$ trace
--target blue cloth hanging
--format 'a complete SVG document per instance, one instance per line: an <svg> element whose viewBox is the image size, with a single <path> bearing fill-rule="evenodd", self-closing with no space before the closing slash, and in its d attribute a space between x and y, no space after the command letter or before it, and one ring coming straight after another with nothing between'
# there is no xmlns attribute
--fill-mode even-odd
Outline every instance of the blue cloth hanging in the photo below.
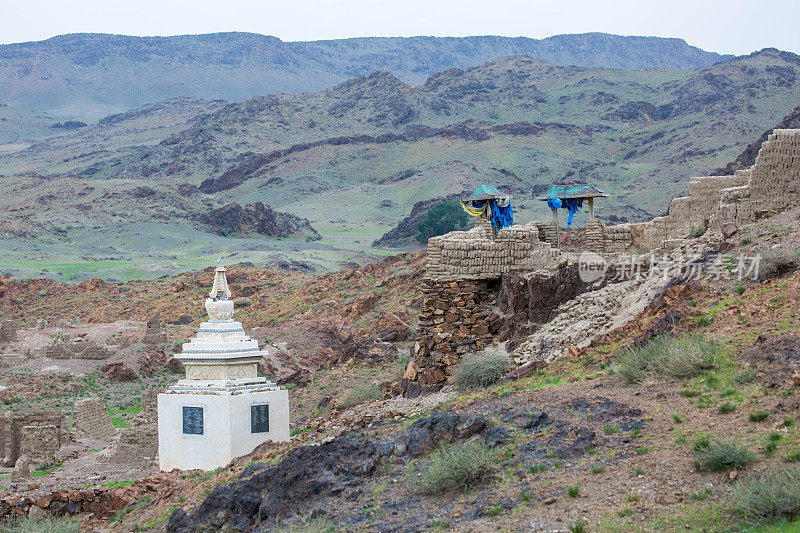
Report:
<svg viewBox="0 0 800 533"><path fill-rule="evenodd" d="M505 206L500 206L496 200L490 200L491 216L491 221L495 230L499 231L499 230L513 225L513 211L509 201Z"/></svg>
<svg viewBox="0 0 800 533"><path fill-rule="evenodd" d="M568 214L567 227L571 226L574 214L582 207L583 198L569 198L561 199L557 197L547 197L547 204L553 212L560 208L568 209Z"/></svg>
<svg viewBox="0 0 800 533"><path fill-rule="evenodd" d="M574 214L579 211L582 206L583 198L568 198L563 201L563 207L569 211L568 217L567 226L571 226Z"/></svg>

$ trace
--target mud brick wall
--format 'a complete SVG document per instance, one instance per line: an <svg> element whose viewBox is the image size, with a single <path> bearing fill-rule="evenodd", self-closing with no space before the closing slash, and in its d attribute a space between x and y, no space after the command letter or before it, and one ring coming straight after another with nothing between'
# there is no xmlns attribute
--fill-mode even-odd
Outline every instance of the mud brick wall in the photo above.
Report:
<svg viewBox="0 0 800 533"><path fill-rule="evenodd" d="M794 204L800 196L800 130L776 129L763 144L756 158L755 163L749 170L750 178L749 184L750 188L750 208L754 216L769 211L779 212Z"/></svg>
<svg viewBox="0 0 800 533"><path fill-rule="evenodd" d="M112 355L111 351L103 347L92 341L83 341L79 342L57 343L44 346L30 353L32 358L40 358L44 357L54 359L80 359L103 360L107 359Z"/></svg>
<svg viewBox="0 0 800 533"><path fill-rule="evenodd" d="M763 144L753 166L729 176L694 177L689 180L689 196L676 198L671 201L667 217L655 217L652 221L632 225L634 246L659 247L664 240L684 238L693 228L717 228L729 222L739 225L751 223L764 214L783 211L800 199L800 129L776 129Z"/></svg>
<svg viewBox="0 0 800 533"><path fill-rule="evenodd" d="M76 430L90 437L103 440L108 439L114 435L115 430L111 422L105 406L101 398L89 398L75 401L73 411L73 423Z"/></svg>
<svg viewBox="0 0 800 533"><path fill-rule="evenodd" d="M424 297L416 340L411 352L411 357L404 378L408 381L415 381L423 385L440 384L454 370L454 366L465 353L482 350L490 343L500 324L498 315L491 310L496 303L500 281L468 280L444 282L425 278L421 289Z"/></svg>
<svg viewBox="0 0 800 533"><path fill-rule="evenodd" d="M16 461L23 453L32 454L37 457L41 455L33 438L34 430L25 428L55 427L57 436L58 448L72 440L67 430L68 424L66 417L59 411L41 411L36 413L26 414L14 413L6 411L0 417L0 443L3 465L7 467L13 467ZM28 438L23 447L23 441L26 434L28 434Z"/></svg>
<svg viewBox="0 0 800 533"><path fill-rule="evenodd" d="M145 466L151 466L158 452L158 440L157 427L154 423L127 428L123 430L117 443L115 448L109 456L107 462L111 464L117 464L121 466L128 466L132 465Z"/></svg>
<svg viewBox="0 0 800 533"><path fill-rule="evenodd" d="M8 320L3 320L0 324L0 342L12 342L17 340L17 328L16 324L12 321Z"/></svg>
<svg viewBox="0 0 800 533"><path fill-rule="evenodd" d="M540 240L540 230L548 239L551 232L549 224L543 223L531 223L520 226L516 225L501 230L495 234L485 219L478 217L476 221L476 227L468 231L453 232L437 237L430 238L428 242L427 271L428 276L434 279L496 279L508 272L532 270L539 268L551 268L557 263L560 256L559 250Z"/></svg>
<svg viewBox="0 0 800 533"><path fill-rule="evenodd" d="M61 428L55 425L46 425L36 426L22 426L22 431L20 445L20 455L26 455L32 462L52 461L55 457L62 444L61 439Z"/></svg>

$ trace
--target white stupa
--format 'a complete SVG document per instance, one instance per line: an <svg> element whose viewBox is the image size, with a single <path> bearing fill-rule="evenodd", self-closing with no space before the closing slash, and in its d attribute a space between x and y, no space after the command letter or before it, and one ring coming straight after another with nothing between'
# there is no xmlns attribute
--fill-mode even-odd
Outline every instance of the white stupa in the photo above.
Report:
<svg viewBox="0 0 800 533"><path fill-rule="evenodd" d="M260 444L268 440L279 442L289 440L289 418L288 391L257 375L257 364L264 353L260 350L257 342L246 335L241 323L233 320L234 307L227 281L225 267L218 263L212 289L205 304L209 320L201 324L197 336L183 345L182 353L176 356L186 368L186 379L182 379L158 396L159 467L166 471L176 468L183 470L198 469L210 470L229 464L232 459L248 454Z"/></svg>

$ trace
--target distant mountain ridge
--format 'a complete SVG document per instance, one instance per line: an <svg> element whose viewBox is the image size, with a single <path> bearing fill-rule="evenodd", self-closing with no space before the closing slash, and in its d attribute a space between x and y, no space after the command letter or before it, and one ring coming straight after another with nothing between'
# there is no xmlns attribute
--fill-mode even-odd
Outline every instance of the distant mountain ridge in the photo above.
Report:
<svg viewBox="0 0 800 533"><path fill-rule="evenodd" d="M271 36L234 32L170 37L140 37L100 34L68 34L42 41L0 45L0 102L24 109L49 112L66 117L96 118L152 102L179 96L208 99L240 100L258 95L320 91L349 79L381 70L390 72L405 83L421 83L430 75L452 68L468 68L510 55L524 55L556 65L628 69L681 69L708 66L734 57L705 51L674 38L624 36L596 33L554 36L539 40L522 37L479 36L473 37L371 37L305 42L285 42Z"/></svg>

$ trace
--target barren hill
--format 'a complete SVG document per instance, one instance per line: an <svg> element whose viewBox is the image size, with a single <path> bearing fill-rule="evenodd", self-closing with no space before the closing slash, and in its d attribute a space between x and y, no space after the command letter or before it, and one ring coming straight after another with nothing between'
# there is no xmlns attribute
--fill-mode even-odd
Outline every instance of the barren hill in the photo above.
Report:
<svg viewBox="0 0 800 533"><path fill-rule="evenodd" d="M318 91L350 78L381 70L390 71L407 82L421 82L430 74L453 67L470 67L508 55L524 54L555 64L634 69L671 68L695 68L731 58L690 46L684 40L649 37L628 37L596 33L553 36L542 40L488 36L446 38L432 37L386 38L373 37L305 42L285 42L274 37L247 33L219 33L165 37L140 37L100 34L74 34L58 36L44 41L0 45L0 89L4 102L24 109L45 110L64 115L95 118L158 100L181 96L209 99L239 100L262 94Z"/></svg>

